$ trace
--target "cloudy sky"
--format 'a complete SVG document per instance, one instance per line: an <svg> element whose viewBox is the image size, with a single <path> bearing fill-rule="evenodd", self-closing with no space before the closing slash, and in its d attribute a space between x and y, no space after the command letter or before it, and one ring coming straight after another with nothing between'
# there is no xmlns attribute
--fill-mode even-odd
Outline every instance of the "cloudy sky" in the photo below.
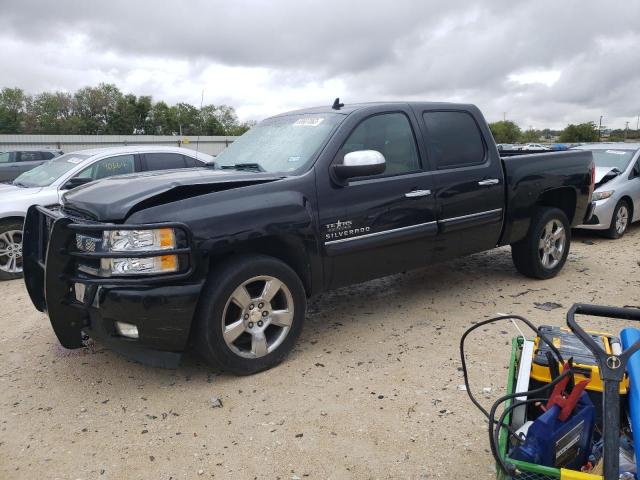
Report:
<svg viewBox="0 0 640 480"><path fill-rule="evenodd" d="M33 94L45 90L72 90L102 82L115 83L121 90L173 103L183 101L198 105L203 88L205 103L234 105L241 119L259 119L284 110L329 103L338 95L343 101L408 100L461 101L478 104L490 122L507 117L525 128L562 127L571 122L597 121L604 114L603 124L613 128L623 128L627 120L634 129L640 109L640 0L564 0L560 1L472 0L353 0L256 0L167 2L162 0L54 1L0 0L0 87L18 86Z"/></svg>

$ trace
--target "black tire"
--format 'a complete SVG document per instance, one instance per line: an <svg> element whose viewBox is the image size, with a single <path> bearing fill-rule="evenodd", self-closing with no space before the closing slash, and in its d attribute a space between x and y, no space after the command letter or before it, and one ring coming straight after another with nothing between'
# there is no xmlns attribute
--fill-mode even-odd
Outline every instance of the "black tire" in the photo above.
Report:
<svg viewBox="0 0 640 480"><path fill-rule="evenodd" d="M213 367L239 375L250 375L273 367L281 362L292 349L302 330L306 312L306 296L304 287L298 275L285 263L275 258L263 255L243 255L225 262L212 271L204 285L196 314L192 342L201 356ZM259 303L270 306L264 308L277 310L272 304L276 301L292 301L293 311L291 325L276 348L262 356L251 358L242 357L242 347L248 342L253 350L253 335L246 330L233 342L242 342L229 346L223 337L223 328L244 318L244 312L249 312L248 308L243 310L230 299L235 291L247 281L262 276L272 277L282 282L290 294L288 298L284 290L279 290L271 302ZM264 327L265 345L269 344L269 330L273 327L272 340L282 327L270 324ZM238 319L228 323L222 318L231 316ZM243 328L247 328L252 317L245 321ZM259 315L252 326L257 328ZM235 316L229 313L233 309L239 314ZM258 304L252 300L257 311ZM230 310L225 313L228 303ZM256 298L252 293L250 299ZM248 287L254 287L252 282ZM278 342L273 342L270 348Z"/></svg>
<svg viewBox="0 0 640 480"><path fill-rule="evenodd" d="M629 227L631 220L631 208L627 200L621 199L617 204L613 212L611 224L608 230L604 231L605 236L611 239L616 239L620 238L625 234ZM626 221L622 229L619 230L617 225L618 215L623 213L623 208L626 213Z"/></svg>
<svg viewBox="0 0 640 480"><path fill-rule="evenodd" d="M571 231L568 219L564 212L560 209L548 207L541 207L535 210L527 236L522 240L511 245L513 263L520 273L528 277L538 279L548 279L557 275L563 267L570 249ZM555 228L561 225L564 231L564 242L561 252L559 250L559 242L550 238L548 248L556 254L561 253L557 258L546 252L547 245L544 236L546 227L550 224ZM548 265L543 264L543 258L548 261ZM545 246L541 247L542 242Z"/></svg>
<svg viewBox="0 0 640 480"><path fill-rule="evenodd" d="M0 222L0 250L6 250L7 246L3 236L11 232L22 232L23 228L23 224L14 220L9 220L11 221ZM20 243L19 257L15 258L19 262L20 272L11 272L0 267L0 281L16 279L23 277L22 268L22 264L21 241ZM7 265L10 260L9 254L0 256L0 263L2 266ZM21 238L21 233L20 234L20 240Z"/></svg>

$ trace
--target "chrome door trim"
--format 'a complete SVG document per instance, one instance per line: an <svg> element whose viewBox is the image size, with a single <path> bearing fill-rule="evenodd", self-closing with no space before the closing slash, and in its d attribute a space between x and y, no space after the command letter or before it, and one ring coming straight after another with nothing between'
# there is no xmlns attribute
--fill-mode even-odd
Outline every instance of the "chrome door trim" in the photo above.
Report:
<svg viewBox="0 0 640 480"><path fill-rule="evenodd" d="M455 217L451 217L441 220L442 223L453 222L461 220L472 219L478 217L489 215L497 213L502 212L503 208L498 208L500 209L495 209L466 215Z"/></svg>
<svg viewBox="0 0 640 480"><path fill-rule="evenodd" d="M334 240L326 242L325 241L325 245L330 245L344 243L356 240L373 237L400 232L416 228L427 226L436 225L438 221L432 221L423 223L387 230L351 237Z"/></svg>

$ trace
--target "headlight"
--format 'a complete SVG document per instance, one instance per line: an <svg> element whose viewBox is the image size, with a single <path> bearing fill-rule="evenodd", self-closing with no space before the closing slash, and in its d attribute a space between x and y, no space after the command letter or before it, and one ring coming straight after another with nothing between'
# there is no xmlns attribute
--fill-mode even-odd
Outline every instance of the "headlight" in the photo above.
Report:
<svg viewBox="0 0 640 480"><path fill-rule="evenodd" d="M613 190L609 191L606 191L594 192L592 196L592 200L595 201L606 199L612 196L614 192Z"/></svg>
<svg viewBox="0 0 640 480"><path fill-rule="evenodd" d="M155 251L172 249L176 247L175 233L172 228L160 228L162 229L144 230L110 230L104 232L104 250L114 252L128 252Z"/></svg>
<svg viewBox="0 0 640 480"><path fill-rule="evenodd" d="M101 259L101 270L111 275L131 275L170 273L178 271L178 259L176 255L161 255L163 256L135 258L105 258Z"/></svg>

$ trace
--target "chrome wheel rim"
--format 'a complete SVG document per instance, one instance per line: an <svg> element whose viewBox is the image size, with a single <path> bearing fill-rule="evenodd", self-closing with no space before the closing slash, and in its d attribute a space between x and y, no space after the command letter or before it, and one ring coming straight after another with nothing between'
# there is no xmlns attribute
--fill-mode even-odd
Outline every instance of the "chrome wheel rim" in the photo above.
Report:
<svg viewBox="0 0 640 480"><path fill-rule="evenodd" d="M9 230L4 232L0 233L0 270L9 273L22 273L22 230Z"/></svg>
<svg viewBox="0 0 640 480"><path fill-rule="evenodd" d="M294 316L294 307L292 295L288 287L280 280L271 276L258 276L245 281L234 290L227 302L224 309L222 321L222 332L225 343L235 354L244 358L260 358L276 350L282 343L290 331Z"/></svg>
<svg viewBox="0 0 640 480"><path fill-rule="evenodd" d="M627 227L629 218L629 213L627 208L625 205L621 205L616 214L615 224L616 232L620 235L624 233Z"/></svg>
<svg viewBox="0 0 640 480"><path fill-rule="evenodd" d="M563 224L558 220L555 219L548 222L542 232L539 242L539 257L543 266L548 269L553 269L560 263L566 246L566 234Z"/></svg>

